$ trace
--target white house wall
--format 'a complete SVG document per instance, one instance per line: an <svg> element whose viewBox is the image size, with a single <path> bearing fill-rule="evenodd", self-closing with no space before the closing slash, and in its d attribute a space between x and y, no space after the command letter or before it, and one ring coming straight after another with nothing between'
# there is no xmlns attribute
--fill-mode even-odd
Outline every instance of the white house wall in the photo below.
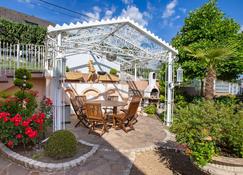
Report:
<svg viewBox="0 0 243 175"><path fill-rule="evenodd" d="M93 64L97 72L98 71L104 71L109 73L111 68L115 68L116 70L120 71L120 66L118 63L112 62L109 61L104 58L95 57L97 56L93 55L93 57L90 53L87 53L83 54L77 54L70 56L66 57L67 61L66 60L66 65L71 69L69 70L80 71L83 73L88 73L89 71L87 65L89 60L91 59L93 60Z"/></svg>
<svg viewBox="0 0 243 175"><path fill-rule="evenodd" d="M98 100L105 100L105 99L106 94L104 93L110 90L115 90L115 92L113 95L115 94L116 95L118 96L120 101L121 101L128 98L128 89L129 89L127 84L122 84L104 83L96 83L90 84L92 83L65 83L65 87L70 87L70 86L75 89L79 96L80 95L84 95L85 93L86 92L90 90L97 91L99 95L100 96L96 96L88 95L87 98L89 100L93 99Z"/></svg>

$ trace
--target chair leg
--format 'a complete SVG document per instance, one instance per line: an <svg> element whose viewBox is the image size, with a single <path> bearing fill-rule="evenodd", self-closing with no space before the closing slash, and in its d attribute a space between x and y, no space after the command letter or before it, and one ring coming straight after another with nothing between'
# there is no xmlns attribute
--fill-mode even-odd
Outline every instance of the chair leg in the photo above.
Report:
<svg viewBox="0 0 243 175"><path fill-rule="evenodd" d="M92 122L91 123L89 127L89 135L93 130L94 132L94 124L96 123Z"/></svg>
<svg viewBox="0 0 243 175"><path fill-rule="evenodd" d="M123 130L123 131L127 133L128 132L125 125L124 121L119 121L118 124L118 128Z"/></svg>
<svg viewBox="0 0 243 175"><path fill-rule="evenodd" d="M135 130L133 125L131 120L128 124L128 126L129 126L131 130Z"/></svg>
<svg viewBox="0 0 243 175"><path fill-rule="evenodd" d="M80 120L76 123L75 127L78 127L80 125L81 121Z"/></svg>
<svg viewBox="0 0 243 175"><path fill-rule="evenodd" d="M121 126L122 130L127 133L128 131L126 128L124 123L122 123Z"/></svg>

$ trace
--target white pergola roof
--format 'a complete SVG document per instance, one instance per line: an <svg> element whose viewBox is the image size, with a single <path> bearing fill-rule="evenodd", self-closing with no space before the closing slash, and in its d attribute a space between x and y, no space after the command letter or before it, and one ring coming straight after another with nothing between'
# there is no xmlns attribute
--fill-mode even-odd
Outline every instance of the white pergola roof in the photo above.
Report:
<svg viewBox="0 0 243 175"><path fill-rule="evenodd" d="M174 56L179 52L169 44L152 33L142 26L132 20L128 18L119 18L115 19L97 21L93 21L73 24L74 23L53 26L49 26L48 29L49 44L53 46L57 44L57 35L61 33L62 37L61 47L64 51L65 55L70 55L90 51L94 53L103 55L112 54L116 56L116 61L123 65L133 65L133 63L140 64L148 64L149 61L162 61L167 62L166 54L171 51Z"/></svg>

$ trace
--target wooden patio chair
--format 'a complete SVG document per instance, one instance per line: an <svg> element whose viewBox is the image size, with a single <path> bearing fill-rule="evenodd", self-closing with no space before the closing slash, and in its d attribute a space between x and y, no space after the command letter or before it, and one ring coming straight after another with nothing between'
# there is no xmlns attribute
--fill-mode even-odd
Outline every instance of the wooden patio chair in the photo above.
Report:
<svg viewBox="0 0 243 175"><path fill-rule="evenodd" d="M127 110L125 111L123 111L114 116L118 126L118 128L122 129L126 132L128 132L130 130L134 130L134 128L133 126L135 122L134 121L138 119L136 119L137 115L137 111L140 103L141 97L137 98L135 98L131 101ZM131 129L127 130L127 128L128 127Z"/></svg>
<svg viewBox="0 0 243 175"><path fill-rule="evenodd" d="M91 132L95 132L95 129L97 129L97 126L101 124L102 126L102 130L101 128L102 133L99 135L103 135L106 132L108 132L107 123L107 116L102 113L101 104L99 103L95 103L89 102L91 103L85 103L85 112L86 110L87 120L88 120L90 124L89 129L89 135Z"/></svg>
<svg viewBox="0 0 243 175"><path fill-rule="evenodd" d="M67 92L70 96L70 101L74 110L75 113L79 121L75 124L75 127L79 126L82 122L83 126L84 126L88 128L90 124L89 123L87 119L87 117L85 111L84 105L86 98L87 97L81 96L75 96L75 95L72 89L66 89L65 92Z"/></svg>
<svg viewBox="0 0 243 175"><path fill-rule="evenodd" d="M140 96L139 96L133 96L130 103L133 102L139 101L140 104L141 98ZM133 124L135 124L137 121L137 116L139 115L135 115L132 119L133 120ZM122 112L127 113L128 113L129 106L129 104L127 109L121 109Z"/></svg>

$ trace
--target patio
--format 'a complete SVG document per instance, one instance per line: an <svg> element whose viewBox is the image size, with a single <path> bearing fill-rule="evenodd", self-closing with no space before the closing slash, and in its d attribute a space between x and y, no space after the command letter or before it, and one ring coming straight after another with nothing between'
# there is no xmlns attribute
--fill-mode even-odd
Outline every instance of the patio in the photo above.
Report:
<svg viewBox="0 0 243 175"><path fill-rule="evenodd" d="M85 163L70 170L63 172L55 172L51 173L45 172L40 172L33 169L27 169L21 166L11 162L4 158L0 157L0 175L6 174L10 175L15 173L17 170L19 175L23 175L54 174L75 174L86 175L105 174L103 175L112 174L121 175L125 174L129 175L134 161L136 157L136 153L150 151L160 144L162 144L169 139L168 131L165 131L164 126L159 122L155 119L143 116L139 116L138 122L135 126L135 130L131 132L126 133L121 130L110 129L110 132L105 134L101 137L93 134L88 134L88 129L83 127L79 127L75 128L74 125L76 122L76 116L71 116L72 123L67 125L67 129L71 131L75 134L77 138L87 142L100 145L97 151L94 155L87 159Z"/></svg>

